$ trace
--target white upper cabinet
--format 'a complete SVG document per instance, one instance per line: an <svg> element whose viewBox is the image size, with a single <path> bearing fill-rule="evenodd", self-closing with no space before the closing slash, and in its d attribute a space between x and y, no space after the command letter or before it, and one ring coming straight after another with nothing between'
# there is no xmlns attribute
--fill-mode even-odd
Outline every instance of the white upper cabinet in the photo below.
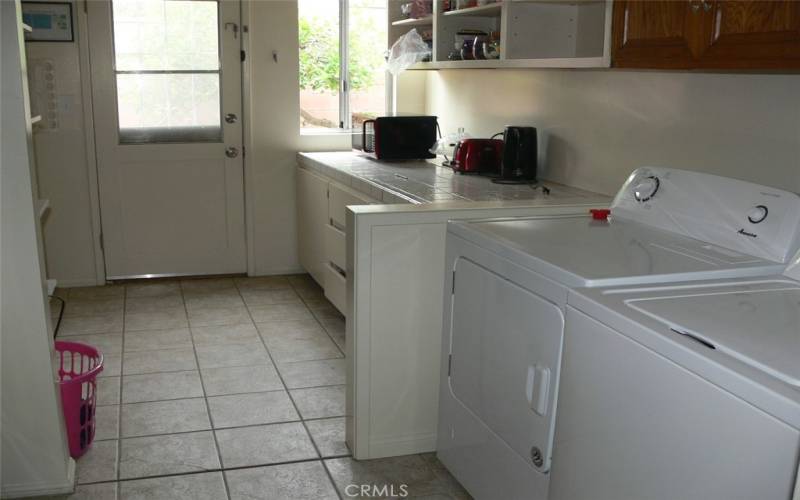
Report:
<svg viewBox="0 0 800 500"><path fill-rule="evenodd" d="M476 68L573 68L610 67L612 0L503 0L445 12L445 1L433 0L433 14L419 19L410 19L401 12L402 0L389 0L389 46L414 27L419 33L428 32L433 41L432 61L415 64L412 69ZM499 42L499 57L495 59L462 59L459 33L472 30L486 33ZM450 0L455 7L456 0Z"/></svg>

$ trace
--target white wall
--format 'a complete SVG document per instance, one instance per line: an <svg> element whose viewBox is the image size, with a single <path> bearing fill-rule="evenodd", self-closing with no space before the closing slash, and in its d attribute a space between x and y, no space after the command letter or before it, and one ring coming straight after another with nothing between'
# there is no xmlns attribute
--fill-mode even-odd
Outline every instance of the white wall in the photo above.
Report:
<svg viewBox="0 0 800 500"><path fill-rule="evenodd" d="M75 465L68 455L59 398L51 361L52 342L49 327L49 308L46 301L40 235L34 203L34 180L31 156L32 146L26 88L23 71L24 58L21 51L21 31L17 26L19 2L1 1L0 6L2 61L1 103L0 167L0 229L0 348L1 358L0 447L0 495L7 497L64 493L72 491Z"/></svg>
<svg viewBox="0 0 800 500"><path fill-rule="evenodd" d="M258 275L301 271L297 255L295 188L296 151L311 151L347 150L351 148L351 136L344 134L323 134L301 135L299 131L299 106L297 0L244 0L245 21L249 31L244 40L248 56L245 71L245 86L251 91L248 121L246 171L248 214L252 221L250 273ZM409 74L400 77L399 86L404 89L398 102L398 110L410 112L422 112L424 108L425 76L421 73ZM274 62L272 56L273 50L278 52L278 63Z"/></svg>
<svg viewBox="0 0 800 500"><path fill-rule="evenodd" d="M299 271L296 248L295 209L295 157L299 140L299 108L297 6L296 0L276 1L244 1L245 23L250 29L245 39L247 56L245 84L250 90L250 109L244 111L249 122L247 142L246 173L248 216L253 222L250 236L253 252L249 266L251 274L275 274ZM273 62L272 51L277 51L278 62Z"/></svg>
<svg viewBox="0 0 800 500"><path fill-rule="evenodd" d="M657 165L696 170L733 177L800 192L800 75L720 74L677 72L602 70L444 70L428 73L426 112L438 115L445 133L462 126L477 136L489 136L509 124L536 126L541 134L540 147L544 145L540 162L545 178L612 195L629 173L638 166Z"/></svg>

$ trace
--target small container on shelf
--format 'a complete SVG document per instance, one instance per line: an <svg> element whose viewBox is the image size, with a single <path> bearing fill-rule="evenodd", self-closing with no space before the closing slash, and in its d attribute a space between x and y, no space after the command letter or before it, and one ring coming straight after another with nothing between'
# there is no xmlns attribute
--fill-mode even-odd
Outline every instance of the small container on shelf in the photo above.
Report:
<svg viewBox="0 0 800 500"><path fill-rule="evenodd" d="M487 37L476 37L474 48L476 59L483 59L485 60L500 59L500 32L495 31L490 33Z"/></svg>
<svg viewBox="0 0 800 500"><path fill-rule="evenodd" d="M482 51L483 59L492 60L500 59L501 49L499 40L492 40L483 42L482 47Z"/></svg>
<svg viewBox="0 0 800 500"><path fill-rule="evenodd" d="M478 4L478 0L455 0L455 10L459 10L467 8L476 7Z"/></svg>
<svg viewBox="0 0 800 500"><path fill-rule="evenodd" d="M433 6L433 0L412 0L414 1L407 2L400 5L401 14L408 19L419 19L427 17L432 14Z"/></svg>

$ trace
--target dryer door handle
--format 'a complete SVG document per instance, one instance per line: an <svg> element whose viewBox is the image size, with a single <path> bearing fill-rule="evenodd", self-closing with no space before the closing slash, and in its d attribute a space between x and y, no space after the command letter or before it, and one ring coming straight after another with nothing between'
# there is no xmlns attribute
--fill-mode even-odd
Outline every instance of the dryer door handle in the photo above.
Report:
<svg viewBox="0 0 800 500"><path fill-rule="evenodd" d="M537 364L529 367L526 385L527 398L530 404L530 408L537 414L543 417L547 415L550 383L550 369Z"/></svg>

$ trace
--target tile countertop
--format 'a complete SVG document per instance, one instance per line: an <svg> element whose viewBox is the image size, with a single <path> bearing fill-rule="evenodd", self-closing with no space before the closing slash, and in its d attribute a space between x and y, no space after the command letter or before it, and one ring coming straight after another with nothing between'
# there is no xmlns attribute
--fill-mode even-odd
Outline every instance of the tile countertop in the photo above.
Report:
<svg viewBox="0 0 800 500"><path fill-rule="evenodd" d="M604 195L547 181L541 182L538 186L525 185L494 184L488 177L460 174L430 161L419 160L396 162L378 161L366 155L355 152L302 152L297 154L298 163L305 168L333 179L379 201L389 204L410 203L415 205L445 202L521 202L534 200L541 202L551 201L561 205L567 202L575 204L610 202L610 198ZM539 186L545 186L551 191L546 195Z"/></svg>

